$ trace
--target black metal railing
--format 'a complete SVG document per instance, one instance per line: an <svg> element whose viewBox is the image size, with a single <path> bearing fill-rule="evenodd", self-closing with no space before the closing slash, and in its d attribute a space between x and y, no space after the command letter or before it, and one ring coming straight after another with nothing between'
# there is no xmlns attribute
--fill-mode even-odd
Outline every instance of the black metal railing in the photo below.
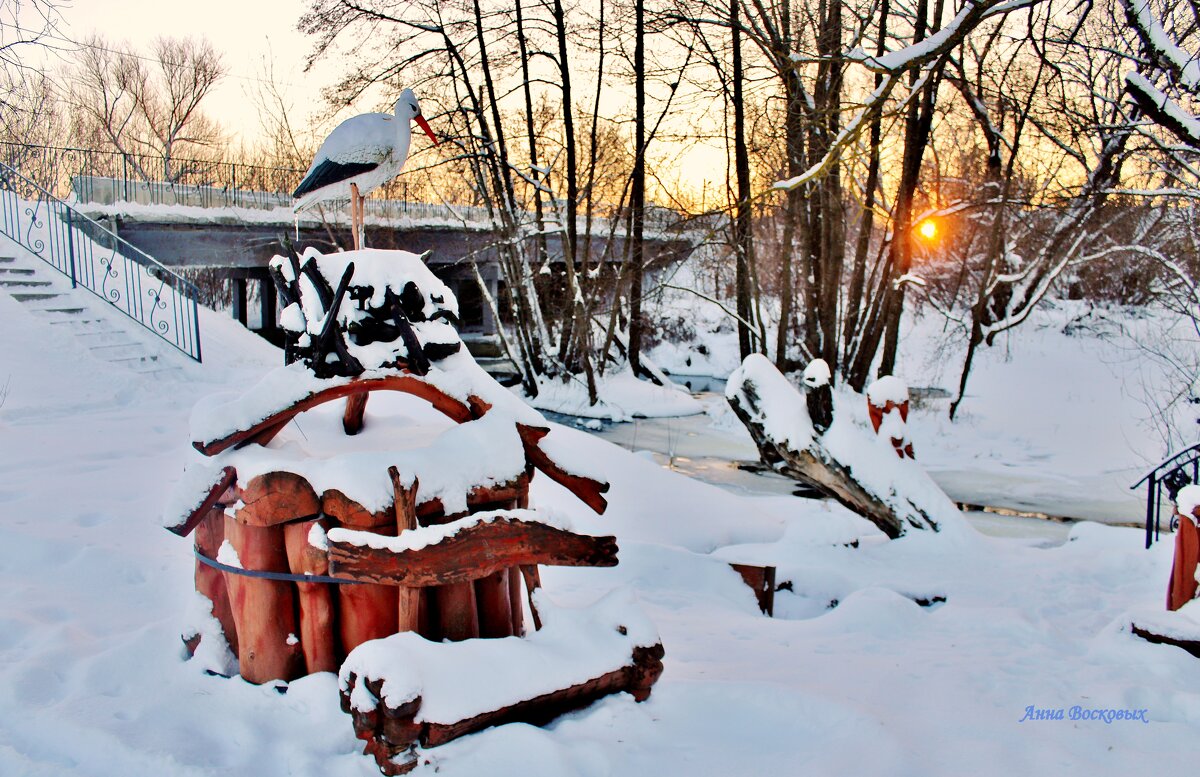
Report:
<svg viewBox="0 0 1200 777"><path fill-rule="evenodd" d="M66 199L72 194L74 181L81 176L115 180L119 200L132 201L139 185L152 185L158 193L168 193L176 188L199 187L209 189L214 200L221 199L223 204L231 204L234 197L258 194L290 194L303 175L305 170L224 161L183 158L166 159L161 156L69 147L45 146L6 142L0 144L0 161L24 175L60 199Z"/></svg>
<svg viewBox="0 0 1200 777"><path fill-rule="evenodd" d="M176 158L93 149L0 142L0 161L62 200L74 199L77 204L109 206L128 203L150 206L234 207L266 210L292 207L291 193L303 177L305 170L216 160ZM410 220L444 222L479 230L495 228L495 217L485 205L413 201L406 180L389 181L365 203L367 216L385 222ZM646 231L656 238L675 238L707 228L702 218L689 223L681 213L665 207L648 207L645 214ZM619 208L600 206L591 225L595 234L607 233L616 219L616 234L624 237L628 214ZM547 203L547 223L553 230L565 214L565 202ZM520 213L522 224L533 227L533 212Z"/></svg>
<svg viewBox="0 0 1200 777"><path fill-rule="evenodd" d="M1146 524L1145 547L1149 548L1159 538L1162 507L1162 491L1166 491L1168 502L1173 504L1179 491L1186 486L1200 482L1200 442L1186 449L1170 456L1141 478L1131 489L1136 489L1144 483L1147 483ZM1178 518L1176 512L1172 509L1168 526L1172 531L1176 529Z"/></svg>
<svg viewBox="0 0 1200 777"><path fill-rule="evenodd" d="M0 162L0 228L6 236L68 277L74 287L82 286L196 361L201 361L198 303L199 293L195 285L166 268L147 254L52 194L45 188L8 165Z"/></svg>

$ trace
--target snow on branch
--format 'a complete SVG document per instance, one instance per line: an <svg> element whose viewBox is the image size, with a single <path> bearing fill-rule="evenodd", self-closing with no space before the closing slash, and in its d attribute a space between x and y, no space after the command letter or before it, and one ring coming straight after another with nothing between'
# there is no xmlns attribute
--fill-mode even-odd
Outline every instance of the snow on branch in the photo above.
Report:
<svg viewBox="0 0 1200 777"><path fill-rule="evenodd" d="M1200 59L1184 50L1171 39L1150 9L1148 0L1122 0L1128 18L1151 57L1155 65L1169 71L1175 78L1181 87L1193 93L1200 92Z"/></svg>
<svg viewBox="0 0 1200 777"><path fill-rule="evenodd" d="M880 56L868 55L859 47L846 54L846 59L857 62L874 71L885 73L895 73L919 66L943 55L955 47L979 24L988 18L1035 5L1042 0L973 0L965 5L946 26L923 40L912 45Z"/></svg>
<svg viewBox="0 0 1200 777"><path fill-rule="evenodd" d="M1125 90L1139 107L1154 121L1174 134L1183 142L1193 147L1200 148L1200 121L1167 95L1157 88L1144 76L1139 73L1131 72L1126 74Z"/></svg>

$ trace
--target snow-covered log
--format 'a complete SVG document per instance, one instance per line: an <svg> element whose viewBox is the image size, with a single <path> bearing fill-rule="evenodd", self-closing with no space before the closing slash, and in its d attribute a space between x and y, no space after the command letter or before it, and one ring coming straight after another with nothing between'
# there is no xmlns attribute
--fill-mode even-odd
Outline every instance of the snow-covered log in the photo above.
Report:
<svg viewBox="0 0 1200 777"><path fill-rule="evenodd" d="M664 651L656 630L628 595L617 593L583 610L559 610L539 594L539 604L548 617L545 627L528 638L436 643L414 634L400 634L370 643L349 654L339 674L342 708L353 717L356 736L366 741L365 753L373 755L385 775L405 774L418 764L417 746L435 747L487 727L514 722L542 724L566 712L583 707L608 694L625 691L639 701L645 700L661 673Z"/></svg>
<svg viewBox="0 0 1200 777"><path fill-rule="evenodd" d="M617 548L615 537L582 535L545 523L543 517L528 510L492 513L477 513L443 525L424 527L404 532L398 537L384 537L376 530L370 532L337 528L329 533L331 570L336 575L357 580L415 587L465 585L510 567L531 564L604 567L617 565Z"/></svg>
<svg viewBox="0 0 1200 777"><path fill-rule="evenodd" d="M725 395L735 413L748 429L764 460L805 481L872 522L891 538L901 537L910 529L940 531L963 526L962 514L914 460L897 458L889 441L879 439L854 423L851 412L839 412L835 398L831 424L824 431L814 425L809 413L809 402L765 356L752 354L729 378ZM805 373L809 391L829 391L828 384L815 380L818 370Z"/></svg>

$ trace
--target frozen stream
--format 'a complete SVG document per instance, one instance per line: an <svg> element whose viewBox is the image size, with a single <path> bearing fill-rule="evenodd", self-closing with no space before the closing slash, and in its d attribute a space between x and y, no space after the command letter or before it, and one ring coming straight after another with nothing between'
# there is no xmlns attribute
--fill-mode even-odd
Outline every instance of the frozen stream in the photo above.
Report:
<svg viewBox="0 0 1200 777"><path fill-rule="evenodd" d="M1134 525L1141 519L1142 504L1138 495L1126 489L1133 471L1103 472L1093 477L1068 476L1054 471L1040 460L1025 461L1011 454L994 467L987 456L964 460L959 444L940 452L937 437L923 438L920 433L922 414L915 414L913 430L919 458L925 462L932 476L952 498L961 503L1011 509L1015 511ZM695 395L706 407L706 414L679 418L637 419L630 423L586 422L561 415L553 420L580 427L620 446L655 459L660 465L733 492L748 495L790 495L798 492L796 481L758 467L758 452L750 437L728 408L718 385L701 384ZM1064 538L1071 524L1060 521L967 510L968 519L981 531L991 535Z"/></svg>

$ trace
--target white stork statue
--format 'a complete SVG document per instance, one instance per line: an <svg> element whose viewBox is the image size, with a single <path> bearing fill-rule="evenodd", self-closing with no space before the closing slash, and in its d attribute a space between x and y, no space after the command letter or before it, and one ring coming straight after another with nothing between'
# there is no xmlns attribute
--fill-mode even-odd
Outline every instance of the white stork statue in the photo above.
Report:
<svg viewBox="0 0 1200 777"><path fill-rule="evenodd" d="M362 248L365 196L380 186L396 177L405 165L411 143L411 122L415 121L436 146L437 141L429 125L423 117L417 100L411 89L404 89L395 104L394 114L371 113L354 116L340 123L322 143L304 178L292 195L295 201L293 210L298 212L322 201L349 199L351 206L351 218L355 250Z"/></svg>

